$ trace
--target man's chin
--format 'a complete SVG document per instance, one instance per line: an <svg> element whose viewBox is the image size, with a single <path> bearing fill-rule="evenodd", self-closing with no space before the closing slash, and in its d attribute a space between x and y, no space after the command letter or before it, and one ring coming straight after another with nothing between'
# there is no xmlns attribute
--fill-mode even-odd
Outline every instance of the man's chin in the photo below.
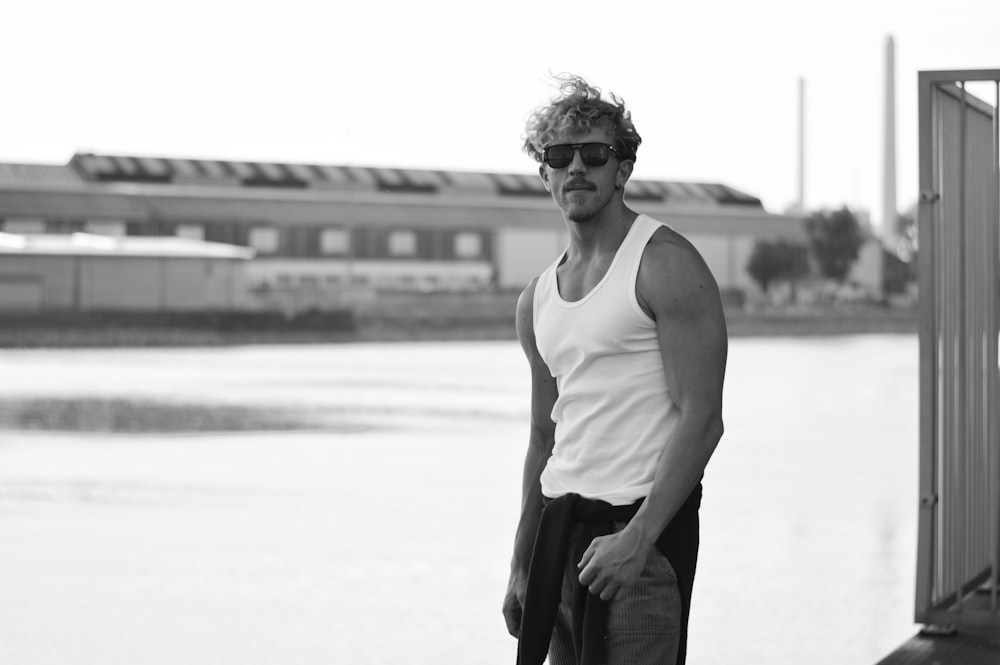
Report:
<svg viewBox="0 0 1000 665"><path fill-rule="evenodd" d="M572 210L565 213L566 219L577 224L584 224L594 220L594 215L592 211L578 210Z"/></svg>
<svg viewBox="0 0 1000 665"><path fill-rule="evenodd" d="M568 206L563 209L563 214L567 220L577 223L585 223L591 221L596 215L598 210L595 206L589 205L580 205L576 206Z"/></svg>

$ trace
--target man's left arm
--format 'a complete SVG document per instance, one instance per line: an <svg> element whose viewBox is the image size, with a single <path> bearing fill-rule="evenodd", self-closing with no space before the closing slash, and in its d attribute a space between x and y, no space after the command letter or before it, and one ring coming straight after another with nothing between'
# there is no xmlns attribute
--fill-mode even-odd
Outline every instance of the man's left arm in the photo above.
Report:
<svg viewBox="0 0 1000 665"><path fill-rule="evenodd" d="M655 320L668 389L680 415L677 425L668 439L656 468L651 491L637 513L624 529L612 535L595 538L579 563L580 581L606 601L628 589L638 578L657 539L700 481L706 466L722 435L722 396L728 344L725 321L718 287L705 262L689 242L668 229L661 229L645 250L637 281L639 302Z"/></svg>

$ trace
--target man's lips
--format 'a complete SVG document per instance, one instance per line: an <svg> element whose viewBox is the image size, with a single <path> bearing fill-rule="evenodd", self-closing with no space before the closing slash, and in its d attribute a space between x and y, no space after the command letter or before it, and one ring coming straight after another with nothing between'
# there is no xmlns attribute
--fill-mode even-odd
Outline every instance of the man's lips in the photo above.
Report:
<svg viewBox="0 0 1000 665"><path fill-rule="evenodd" d="M564 191L591 191L597 188L590 183L584 182L569 182L564 185Z"/></svg>

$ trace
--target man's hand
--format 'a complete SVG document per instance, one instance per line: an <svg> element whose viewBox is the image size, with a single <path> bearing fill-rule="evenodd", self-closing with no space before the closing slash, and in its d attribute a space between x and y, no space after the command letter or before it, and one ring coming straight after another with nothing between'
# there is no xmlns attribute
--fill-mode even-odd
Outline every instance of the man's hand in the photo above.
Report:
<svg viewBox="0 0 1000 665"><path fill-rule="evenodd" d="M519 638L527 580L527 571L511 570L506 594L503 602L502 611L509 632L514 638Z"/></svg>
<svg viewBox="0 0 1000 665"><path fill-rule="evenodd" d="M579 581L592 593L607 601L623 595L639 578L653 545L643 541L636 532L627 527L621 531L607 536L595 537L577 565L580 570Z"/></svg>

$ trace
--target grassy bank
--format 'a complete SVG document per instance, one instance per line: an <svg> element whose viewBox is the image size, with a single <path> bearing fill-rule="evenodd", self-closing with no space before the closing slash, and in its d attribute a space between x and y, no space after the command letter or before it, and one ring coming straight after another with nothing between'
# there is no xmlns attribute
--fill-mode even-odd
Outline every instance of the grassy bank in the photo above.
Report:
<svg viewBox="0 0 1000 665"><path fill-rule="evenodd" d="M729 337L854 335L861 334L915 334L917 330L917 313L912 309L891 309L880 307L856 307L849 309L820 309L809 311L760 311L729 310L726 314Z"/></svg>
<svg viewBox="0 0 1000 665"><path fill-rule="evenodd" d="M83 313L53 312L0 315L0 348L199 346L283 343L330 343L364 341L515 339L514 320L517 293L463 294L383 294L377 300L350 310L304 313L290 318L279 312L89 312ZM808 311L727 309L726 316L730 337L832 335L917 332L915 311L866 306L845 308L812 309Z"/></svg>

